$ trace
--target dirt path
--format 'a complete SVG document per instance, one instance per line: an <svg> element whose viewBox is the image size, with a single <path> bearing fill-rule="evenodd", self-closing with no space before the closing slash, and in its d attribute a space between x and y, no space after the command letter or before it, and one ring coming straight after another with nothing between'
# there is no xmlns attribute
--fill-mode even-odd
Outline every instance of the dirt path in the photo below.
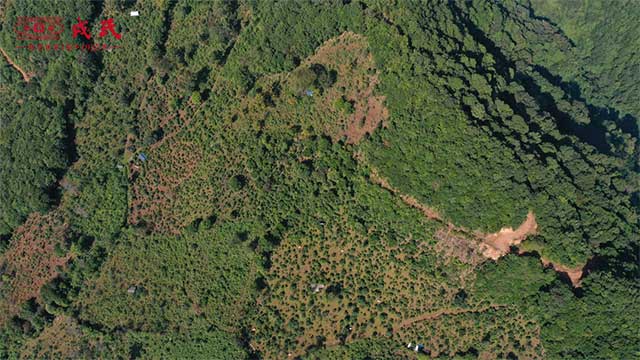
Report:
<svg viewBox="0 0 640 360"><path fill-rule="evenodd" d="M371 168L371 181L376 184L380 186L384 189L390 191L393 195L398 195L403 202L409 206L419 210L429 219L436 220L442 222L444 221L442 217L437 210L422 204L416 199L409 195L404 194L400 193L398 189L393 188L386 179L380 176L375 168Z"/></svg>
<svg viewBox="0 0 640 360"><path fill-rule="evenodd" d="M436 319L442 316L463 314L466 313L478 313L485 312L491 309L497 309L505 306L503 305L492 304L488 306L478 308L466 309L461 308L447 309L441 309L434 312L427 313L414 317L406 319L397 324L393 326L393 332L395 333L401 329L409 326L417 322Z"/></svg>
<svg viewBox="0 0 640 360"><path fill-rule="evenodd" d="M441 223L446 226L436 233L436 237L441 241L437 246L447 255L457 257L463 262L477 265L485 259L491 259L495 261L511 252L511 247L518 245L529 236L538 233L538 226L535 215L532 211L529 211L526 218L518 228L502 228L499 232L485 234L475 231L471 231L463 227L447 222L437 210L422 204L410 195L403 194L379 174L377 170L369 165L371 172L370 180L384 189L399 197L405 204L422 212L427 218ZM555 264L542 257L540 259L543 265L552 267L556 272L566 274L575 288L579 287L584 271L584 266L570 268L560 264ZM364 155L360 153L354 153L354 159L359 162L366 163ZM447 314L445 312L441 314L436 313L422 315L427 319ZM456 236L449 236L453 232L458 232ZM524 252L520 251L520 255Z"/></svg>
<svg viewBox="0 0 640 360"><path fill-rule="evenodd" d="M544 266L550 266L557 272L563 273L567 275L571 282L574 287L580 287L582 278L584 271L584 266L575 268L570 268L565 266L561 264L554 264L549 260L541 256L540 260Z"/></svg>
<svg viewBox="0 0 640 360"><path fill-rule="evenodd" d="M14 68L19 72L20 72L25 82L29 82L33 76L33 74L30 74L25 71L14 62L13 61L5 51L5 50L0 47L0 51L10 65Z"/></svg>
<svg viewBox="0 0 640 360"><path fill-rule="evenodd" d="M502 228L499 232L486 234L471 231L463 227L445 221L442 215L436 210L421 203L413 197L407 194L403 194L392 186L384 177L380 176L375 168L371 168L371 181L376 184L396 195L407 205L421 211L428 219L434 220L442 223L447 226L448 231L454 230L463 234L471 239L477 242L484 257L496 260L510 252L510 247L521 243L528 236L537 233L537 223L534 213L530 211L522 224L515 231L511 228Z"/></svg>
<svg viewBox="0 0 640 360"><path fill-rule="evenodd" d="M396 195L407 205L419 210L429 219L437 221L447 225L447 232L441 231L441 238L448 242L452 242L453 249L449 249L445 244L440 244L445 253L456 254L462 262L477 264L483 261L474 258L472 248L479 248L482 257L494 260L506 255L511 251L511 246L517 246L529 236L537 233L538 227L535 214L529 210L526 218L516 230L510 227L504 228L497 232L484 235L472 232L467 229L445 221L441 215L434 209L419 203L414 197L401 193L389 184L387 179L379 175L376 169L371 168L371 181L376 184ZM566 274L575 288L579 287L583 273L584 267L570 268L560 264L555 264L541 256L541 261L544 266L550 266L557 272ZM470 239L464 239L459 237L449 236L452 230L459 232ZM442 315L434 313L428 316Z"/></svg>

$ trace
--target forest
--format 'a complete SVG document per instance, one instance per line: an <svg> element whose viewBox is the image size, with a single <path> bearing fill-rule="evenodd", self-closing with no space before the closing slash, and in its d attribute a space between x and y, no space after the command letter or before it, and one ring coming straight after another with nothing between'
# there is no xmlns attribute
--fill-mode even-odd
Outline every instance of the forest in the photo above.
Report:
<svg viewBox="0 0 640 360"><path fill-rule="evenodd" d="M640 8L632 1L473 0L429 1L78 0L74 1L5 0L0 7L0 359L640 359L640 105L636 100L640 95ZM54 30L23 25L34 18L61 19L59 39L23 39L21 33L48 34ZM75 33L83 19L90 38ZM118 38L104 30L111 20Z"/></svg>

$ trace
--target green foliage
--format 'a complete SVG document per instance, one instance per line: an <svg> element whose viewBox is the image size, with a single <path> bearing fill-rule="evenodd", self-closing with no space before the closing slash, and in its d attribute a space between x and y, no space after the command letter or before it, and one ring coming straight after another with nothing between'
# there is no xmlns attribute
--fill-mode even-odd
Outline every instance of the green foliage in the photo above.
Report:
<svg viewBox="0 0 640 360"><path fill-rule="evenodd" d="M0 330L0 357L4 359L18 359L19 357L20 351L24 343L24 341L28 339L17 326L9 325L11 326L3 326Z"/></svg>
<svg viewBox="0 0 640 360"><path fill-rule="evenodd" d="M301 94L306 90L311 88L313 84L317 81L317 76L315 72L310 68L302 68L297 71L293 73L292 83L292 87L296 94Z"/></svg>
<svg viewBox="0 0 640 360"><path fill-rule="evenodd" d="M638 195L638 60L637 11L632 5L608 7L598 2L531 1L387 2L383 1L279 2L177 0L137 2L50 2L18 0L1 5L0 45L14 66L0 66L0 247L15 250L15 232L30 213L56 211L64 224L64 238L41 255L69 256L68 263L34 283L38 292L0 326L0 358L64 357L51 334L64 334L63 349L80 358L208 358L411 359L425 357L406 350L406 342L424 342L435 358L538 358L628 359L638 357ZM99 30L99 20L112 17L123 36L118 49L99 53L21 51L12 30L17 17L43 14L65 18L65 26L78 17L89 20L93 35ZM510 255L490 262L480 256L482 234L520 225L529 210L536 214L537 233L519 246L562 266L581 266L591 259L580 288L573 289L535 257ZM13 306L7 283L19 275L7 270L15 259L0 255L0 312ZM346 48L330 60L325 45ZM73 43L70 26L66 26L60 42ZM371 126L361 141L346 136ZM26 83L16 66L34 76ZM380 124L370 124L372 114L383 115ZM140 10L141 17L127 16L130 10Z"/></svg>
<svg viewBox="0 0 640 360"><path fill-rule="evenodd" d="M539 53L536 60L541 61L563 77L564 81L573 81L579 85L582 96L591 100L598 105L617 109L622 112L631 114L634 118L625 119L631 127L640 117L640 108L633 98L640 90L638 83L639 79L637 69L640 63L633 49L640 46L640 31L633 25L640 13L632 1L620 1L612 8L601 2L580 2L546 1L534 0L531 5L537 16L543 17L556 24L566 39L573 45L570 49L560 52L552 48L553 44L548 44L549 50Z"/></svg>
<svg viewBox="0 0 640 360"><path fill-rule="evenodd" d="M335 107L341 111L342 111L348 114L352 114L354 111L354 107L352 103L350 101L346 100L344 96L340 98L335 102Z"/></svg>
<svg viewBox="0 0 640 360"><path fill-rule="evenodd" d="M7 234L21 223L29 213L36 211L45 211L55 199L55 182L59 175L67 165L67 157L64 151L64 121L61 107L49 106L43 102L36 100L27 101L10 119L3 119L0 129L0 186L3 190L0 194L0 234Z"/></svg>
<svg viewBox="0 0 640 360"><path fill-rule="evenodd" d="M638 144L633 132L621 124L625 119L602 117L608 110L596 108L583 98L575 97L565 85L550 75L543 66L532 67L522 63L519 52L498 47L494 41L506 40L498 37L487 18L505 16L497 5L459 3L446 7L432 6L438 20L418 28L419 16L398 16L396 23L403 29L413 48L406 48L412 67L388 65L381 76L384 92L390 94L386 101L393 115L390 128L364 147L369 157L394 186L439 210L455 223L475 229L493 232L505 226L518 226L527 210L535 212L541 229L539 242L544 243L543 256L571 266L582 264L593 255L616 249L632 247L632 234L637 232L637 212L629 194L639 191L633 164L638 152ZM614 178L624 183L626 191L619 191L609 186ZM442 74L460 79L450 86L444 79ZM453 33L444 39L438 35L442 27ZM420 61L426 52L434 59L426 63ZM539 20L525 19L540 27L544 27ZM370 41L376 43L376 31ZM522 16L515 12L507 16ZM411 81L412 87L403 86Z"/></svg>
<svg viewBox="0 0 640 360"><path fill-rule="evenodd" d="M640 335L637 330L637 324L640 319L640 306L637 300L640 293L637 282L614 279L611 275L600 273L592 273L584 282L581 296L577 298L565 287L559 286L546 293L540 295L540 304L539 315L542 319L542 337L548 356L554 358L595 359L627 359L636 357L639 353Z"/></svg>
<svg viewBox="0 0 640 360"><path fill-rule="evenodd" d="M394 342L387 339L368 339L356 341L352 343L324 350L315 351L304 357L306 359L328 360L333 359L337 360L342 359L362 360L369 359L391 360L392 359L413 359L417 357L411 350L401 348Z"/></svg>
<svg viewBox="0 0 640 360"><path fill-rule="evenodd" d="M188 334L183 336L173 337L169 339L161 334L147 333L135 333L128 336L127 343L131 344L129 348L129 352L132 357L137 357L141 359L154 359L163 358L203 360L213 358L224 360L239 360L247 358L246 352L240 345L236 339L231 335L222 331L210 331L203 334ZM117 340L118 343L123 340Z"/></svg>
<svg viewBox="0 0 640 360"><path fill-rule="evenodd" d="M80 186L79 194L70 202L69 206L71 215L80 232L96 239L100 239L111 240L115 238L124 224L127 211L127 195L126 180L122 171L116 169L101 176L97 175L87 180L87 183ZM71 185L70 191L76 191L75 186Z"/></svg>
<svg viewBox="0 0 640 360"><path fill-rule="evenodd" d="M79 318L99 323L108 328L126 326L147 331L178 331L189 328L200 331L211 326L221 329L235 328L238 324L239 316L252 297L252 277L255 271L252 253L242 244L234 244L228 236L231 229L216 228L217 231L200 231L180 237L160 236L146 237L131 231L126 232L101 270L98 278L89 282L75 301L82 310ZM126 291L133 286L135 290L133 294ZM163 299L172 299L170 303L163 303Z"/></svg>
<svg viewBox="0 0 640 360"><path fill-rule="evenodd" d="M479 274L475 284L477 293L481 296L485 296L500 303L507 304L526 304L530 298L535 297L541 290L544 287L551 284L557 275L551 270L542 268L539 259L531 256L524 256L508 255L496 263L492 262L484 265Z"/></svg>

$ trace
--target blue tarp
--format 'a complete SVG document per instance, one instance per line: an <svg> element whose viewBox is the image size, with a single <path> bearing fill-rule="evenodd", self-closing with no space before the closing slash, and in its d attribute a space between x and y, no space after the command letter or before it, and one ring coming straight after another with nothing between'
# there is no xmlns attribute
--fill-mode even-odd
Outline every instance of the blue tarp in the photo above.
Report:
<svg viewBox="0 0 640 360"><path fill-rule="evenodd" d="M308 96L313 96L313 91L311 90L305 90L305 95Z"/></svg>
<svg viewBox="0 0 640 360"><path fill-rule="evenodd" d="M145 160L146 162L147 158L145 154L143 153L139 153L138 155L138 159L144 162Z"/></svg>

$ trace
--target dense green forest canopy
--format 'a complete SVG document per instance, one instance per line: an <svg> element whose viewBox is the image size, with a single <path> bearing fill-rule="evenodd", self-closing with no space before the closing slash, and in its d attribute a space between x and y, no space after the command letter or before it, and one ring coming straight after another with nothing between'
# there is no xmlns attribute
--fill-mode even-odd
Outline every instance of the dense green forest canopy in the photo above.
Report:
<svg viewBox="0 0 640 360"><path fill-rule="evenodd" d="M243 0L73 1L6 0L0 8L0 358L235 359L500 359L631 359L640 357L640 147L639 140L640 9L634 2L518 0L500 1L247 1ZM21 40L16 36L20 17L59 16L65 26L58 43L74 45L73 51L28 50L28 46L52 40ZM121 38L98 36L105 19L112 19ZM92 39L72 35L77 19L86 20ZM87 52L79 46L102 43L116 48Z"/></svg>

